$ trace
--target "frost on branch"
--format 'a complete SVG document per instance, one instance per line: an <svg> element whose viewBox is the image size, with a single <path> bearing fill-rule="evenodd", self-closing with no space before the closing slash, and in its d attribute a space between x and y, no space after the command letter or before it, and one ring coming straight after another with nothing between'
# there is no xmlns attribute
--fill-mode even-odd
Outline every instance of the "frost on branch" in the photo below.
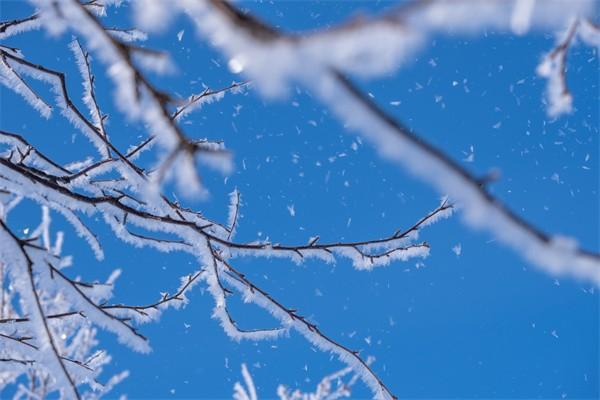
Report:
<svg viewBox="0 0 600 400"><path fill-rule="evenodd" d="M39 364L54 385L67 398L86 397L81 388L93 380L82 359L69 355L67 360L56 329L79 323L109 331L132 350L149 351L149 342L138 329L142 324L158 320L168 308L181 308L189 302L188 293L199 285L206 287L214 302L212 316L233 340L276 340L295 332L321 351L331 354L349 367L323 384L321 392L332 393L332 381L344 376L363 381L377 398L394 398L391 390L359 352L345 346L300 312L284 304L234 266L235 257L280 257L299 264L311 258L329 263L346 258L357 270L369 270L429 254L429 244L419 239L419 230L452 213L455 207L446 200L411 226L380 237L347 242L323 241L318 235L298 245L267 241L236 241L240 218L241 196L236 189L222 207L229 217L222 223L206 217L202 212L182 206L174 197L163 191L165 181L176 180L180 193L205 191L197 163L227 173L232 170L232 157L220 137L193 138L182 128L186 118L221 99L225 93L235 94L255 87L267 94L283 93L293 82L305 85L348 127L371 141L382 154L440 190L460 206L467 223L487 230L551 273L567 273L600 283L599 256L581 251L572 240L549 237L507 209L485 189L486 181L477 177L384 112L352 83L347 74L374 77L393 71L428 42L427 38L436 33L474 34L490 27L525 34L529 28L555 29L589 14L591 1L584 1L565 2L515 1L432 1L401 7L380 18L353 20L326 31L303 35L285 35L238 10L227 2L186 0L135 2L134 11L141 26L150 28L157 17L166 22L181 10L193 19L199 31L224 52L234 70L248 74L254 84L240 82L179 97L158 88L148 77L148 70L167 72L170 65L169 54L138 45L145 35L135 29L106 27L102 18L110 2L58 0L51 4L38 0L39 12L28 18L1 24L3 37L42 27L55 34L74 35L71 47L79 69L85 113L75 105L64 73L43 66L43 61L6 46L1 47L0 83L17 93L44 117L56 107L72 126L95 146L95 154L76 154L69 163L57 163L17 133L0 131L0 191L10 197L2 206L2 264L14 288L18 317L4 323L29 329L27 342L37 347L35 353L28 345L12 345L31 352L6 362L21 367ZM140 251L147 247L164 253L181 252L194 259L195 271L170 284L155 298L134 304L109 303L112 284L85 283L70 275L65 258L59 258L62 236L52 243L48 233L49 217L60 214L89 245L99 260L103 255L102 240L94 232L92 223L104 223L118 239ZM144 136L124 149L114 144L101 107L95 94L96 87L91 62L98 59L112 82L115 103L124 115L144 128ZM40 205L45 212L35 239L16 236L6 218L22 198ZM242 326L227 305L233 296L267 311L275 321L268 326ZM27 84L30 79L49 86L55 95L53 102L43 99ZM240 385L235 393L252 399L257 395L245 373L246 389ZM45 303L45 293L61 293L61 302ZM582 22L587 42L593 41L589 26ZM282 388L279 393L293 399L301 396ZM104 393L93 386L91 397ZM108 381L107 388L118 381L118 377ZM152 161L140 161L142 152Z"/></svg>
<svg viewBox="0 0 600 400"><path fill-rule="evenodd" d="M240 191L234 190L223 208L229 215L223 223L208 218L200 211L187 208L163 191L162 183L172 177L185 192L201 182L196 162L227 172L232 169L231 156L220 139L191 139L179 123L223 98L226 93L237 94L251 88L249 82L235 82L223 88L209 88L180 100L156 88L147 77L143 60L166 59L166 54L132 44L144 36L134 29L106 28L101 20L109 3L63 1L48 7L41 0L36 15L10 24L13 33L43 26L56 35L67 31L73 35L69 46L78 69L80 86L69 85L71 77L43 65L42 60L26 58L18 49L0 46L3 64L2 83L25 99L26 103L44 117L57 108L76 133L85 136L96 149L90 154L72 154L69 162L58 162L17 133L0 130L0 184L2 225L0 247L3 288L10 287L10 307L4 305L0 328L12 335L0 349L7 352L0 365L20 373L5 380L2 385L19 384L18 376L33 368L39 368L33 387L64 398L100 398L126 375L117 375L103 384L96 378L109 359L104 353L94 353L96 328L109 332L132 351L149 352L151 342L140 331L143 324L159 320L165 310L183 308L189 301L188 293L200 284L207 288L214 301L213 316L233 340L276 340L296 331L312 345L346 363L356 377L368 385L377 397L391 399L393 393L359 353L340 343L297 310L282 303L232 265L236 257L281 257L299 264L312 257L328 263L347 258L360 271L429 255L429 244L419 240L419 230L452 213L453 206L446 200L407 229L399 229L380 238L347 242L327 242L314 237L300 245L253 241L236 241L242 206ZM112 300L112 290L118 271L103 282L83 282L68 267L72 259L60 256L64 239L77 240L74 235L60 233L52 240L50 218L62 218L101 261L108 250L102 247L103 239L94 227L103 222L116 238L138 249L150 248L164 253L179 252L192 256L197 268L169 285L157 297L132 304ZM124 150L112 142L109 123L96 94L97 84L93 70L94 58L102 62L116 87L117 103L129 118L142 123L145 135ZM233 296L265 310L274 317L271 326L242 326L227 305ZM26 238L19 235L9 221L10 214L25 199L28 208L35 204L42 208L42 223ZM28 85L29 79L49 87L55 99L45 100ZM81 97L86 111L77 106L73 96ZM31 389L19 386L24 396L32 396ZM72 87L81 87L82 93L72 93ZM40 379L48 384L38 386Z"/></svg>
<svg viewBox="0 0 600 400"><path fill-rule="evenodd" d="M565 113L571 112L573 99L566 82L566 64L567 52L575 36L579 22L575 21L571 25L561 42L557 47L544 57L537 69L537 73L542 77L547 79L546 98L548 103L547 108L548 116L555 117Z"/></svg>
<svg viewBox="0 0 600 400"><path fill-rule="evenodd" d="M490 232L500 241L512 248L528 261L555 275L568 275L600 285L600 255L574 246L564 249L557 249L555 238L525 220L503 204L486 189L486 180L475 176L442 150L432 145L381 108L355 85L347 75L354 74L364 77L377 77L391 72L429 41L424 40L434 34L471 35L490 29L524 34L527 29L561 29L572 23L564 42L539 70L549 78L549 113L554 114L570 109L571 99L564 82L564 58L577 24L594 14L594 0L518 1L437 0L402 4L375 18L358 18L330 28L305 34L287 34L238 9L236 5L224 0L198 1L180 0L181 9L195 22L198 31L250 78L262 93L270 96L283 94L295 83L302 84L318 97L349 130L359 133L375 147L383 157L396 163L439 191L450 196L463 209L464 221L474 228ZM596 26L585 21L586 43L595 42L590 32Z"/></svg>
<svg viewBox="0 0 600 400"><path fill-rule="evenodd" d="M204 193L199 174L195 167L196 159L227 174L231 169L230 158L222 145L217 148L189 139L171 113L170 109L176 102L172 96L154 86L143 72L143 67L149 67L160 72L173 69L167 54L132 44L132 40L144 37L137 30L105 28L101 20L88 5L70 0L61 0L48 7L45 1L33 1L40 9L39 17L46 28L55 33L71 30L89 49L97 54L97 58L106 65L107 71L115 86L115 101L120 108L129 118L143 122L150 128L153 136L163 150L159 157L156 169L161 170L150 182L152 186L148 191L156 193L165 178L175 178L183 194L190 196ZM86 63L87 54L82 57L78 57L80 68ZM157 7L149 6L145 10L150 10ZM209 93L205 98L212 97Z"/></svg>
<svg viewBox="0 0 600 400"><path fill-rule="evenodd" d="M550 117L557 117L563 114L570 113L572 109L573 97L567 85L567 54L578 38L584 43L593 47L600 48L600 29L590 21L586 19L576 19L571 22L566 30L558 35L557 34L558 42L555 48L545 55L537 68L537 74L547 80L546 90L547 112Z"/></svg>
<svg viewBox="0 0 600 400"><path fill-rule="evenodd" d="M46 398L59 392L68 397L75 397L79 395L75 387L88 388L80 397L93 399L109 392L111 388L127 376L126 371L109 378L108 383L103 383L98 377L111 358L105 351L97 348L96 328L82 315L64 316L73 308L78 309L78 305L66 293L68 285L45 274L48 268L53 268L56 274L70 265L70 257L61 256L62 232L57 232L55 242L51 241L50 219L48 209L44 207L41 224L28 236L18 240L5 224L6 217L2 218L0 233L2 240L0 264L0 360L0 391L5 390L8 385L17 385L14 398ZM89 284L77 281L70 281L69 285L77 285L96 301L107 300L111 297L112 281ZM3 195L2 204L10 203L10 196ZM29 282L36 281L34 289ZM19 270L19 263L26 268ZM32 295L31 290L35 290L36 294Z"/></svg>
<svg viewBox="0 0 600 400"><path fill-rule="evenodd" d="M48 105L45 101L36 94L16 71L12 68L7 59L3 54L0 60L0 82L4 85L20 95L45 118L49 118L52 111L52 107Z"/></svg>

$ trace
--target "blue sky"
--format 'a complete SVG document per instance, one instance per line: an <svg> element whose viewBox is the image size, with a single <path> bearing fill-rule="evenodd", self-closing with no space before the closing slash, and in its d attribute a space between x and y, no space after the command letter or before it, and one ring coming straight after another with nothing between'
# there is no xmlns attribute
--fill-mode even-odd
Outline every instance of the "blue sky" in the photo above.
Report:
<svg viewBox="0 0 600 400"><path fill-rule="evenodd" d="M314 261L298 266L285 260L239 259L234 264L275 297L318 323L322 330L365 355L377 357L372 367L400 398L599 398L599 297L597 287L570 279L555 279L530 264L489 236L464 228L458 215L421 231L421 238L431 243L431 256L418 264L413 260L368 272L355 270L343 259L333 266ZM502 176L489 189L517 213L548 232L575 236L586 249L599 251L599 159L598 52L578 44L569 54L568 83L574 95L574 113L550 121L542 102L545 82L534 74L541 55L553 46L553 36L533 33L520 38L491 31L475 38L434 37L425 50L389 77L358 82L385 109L477 174L498 168ZM384 160L343 127L312 95L299 88L283 100L265 100L255 91L228 97L193 115L183 129L191 136L223 139L235 156L236 171L226 178L209 170L201 170L211 198L187 202L213 219L227 220L227 194L237 186L244 199L237 240L269 239L278 243L304 243L317 233L324 242L382 237L411 224L437 205L441 195ZM154 349L150 355L139 355L119 345L109 333L100 335L114 359L107 374L128 368L132 375L113 392L133 398L230 398L242 361L248 364L262 398L273 397L278 383L311 391L323 375L342 367L335 359L314 349L297 334L274 342L231 342L211 316L212 298L197 286L186 309L168 311L160 322L142 327ZM91 278L107 277L115 267L124 270L116 289L115 301L146 303L156 300L160 291L176 289L179 277L197 268L189 257L132 248L119 243L101 223L94 223L106 251L106 261L98 263L80 238L56 215L54 228L67 231L66 254L73 254L76 267L69 272ZM179 72L169 77L152 76L160 87L183 96L202 91L202 82L214 89L243 78L227 71L227 60L197 37L189 21L179 17L165 33L153 35L146 45L171 51ZM20 133L58 159L68 161L91 154L92 147L57 114L47 121L37 116L21 98L2 88L0 101L1 129ZM361 10L378 11L393 3L285 2L266 4L243 3L270 22L288 30L323 28ZM21 48L30 61L65 71L71 93L80 93L81 87L73 57L67 47L70 33L54 39L41 31L13 37L5 44ZM95 65L99 103L110 116L109 134L123 150L144 136L143 127L129 121L112 105L113 88L98 61ZM274 321L252 306L233 301L232 312L241 325L248 327L272 326ZM20 229L35 226L39 218L33 206L25 206L12 215L11 223ZM1 20L28 15L32 11L26 2L2 1ZM124 6L104 24L131 27L130 11ZM369 397L366 387L357 386L353 397ZM50 100L48 88L33 83ZM452 250L460 244L460 256Z"/></svg>

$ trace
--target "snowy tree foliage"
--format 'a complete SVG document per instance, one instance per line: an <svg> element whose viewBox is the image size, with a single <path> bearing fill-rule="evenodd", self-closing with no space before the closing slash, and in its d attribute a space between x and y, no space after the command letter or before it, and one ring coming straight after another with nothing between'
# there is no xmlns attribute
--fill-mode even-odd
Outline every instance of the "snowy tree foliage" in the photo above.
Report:
<svg viewBox="0 0 600 400"><path fill-rule="evenodd" d="M376 77L394 71L428 42L424 39L433 34L475 35L488 27L523 35L535 28L558 33L557 44L540 63L537 73L547 79L547 111L552 117L571 111L572 96L566 83L568 49L578 41L598 47L600 31L589 18L594 11L594 0L537 1L533 0L441 0L406 2L381 17L351 20L335 27L303 35L291 35L271 27L229 2L218 0L133 1L136 29L106 27L103 21L107 7L118 7L121 0L31 0L38 10L31 16L0 23L0 82L45 118L57 112L93 144L96 154L79 154L67 165L48 157L17 132L0 131L1 156L0 161L0 256L2 299L0 310L0 386L18 385L16 397L42 397L58 393L65 398L99 398L126 376L126 372L101 383L97 378L110 357L97 348L96 329L105 329L131 350L149 352L150 342L140 331L141 324L157 320L166 309L183 307L188 301L187 293L203 284L214 298L213 315L228 336L237 341L275 339L295 330L315 347L338 357L348 368L324 379L312 395L281 387L277 395L285 399L343 398L356 380L362 380L377 398L395 398L365 356L335 340L299 312L284 305L234 267L237 257L281 257L297 263L313 258L330 264L339 258L349 259L356 269L369 271L395 262L428 256L429 245L417 237L422 228L450 215L458 207L467 225L488 231L532 263L552 274L564 274L600 284L600 256L579 248L574 239L546 234L514 213L485 190L490 177L477 177L387 114L352 82L349 76ZM256 90L266 96L284 95L293 83L306 86L350 129L374 144L381 154L448 196L411 226L384 238L350 242L323 243L315 236L303 244L282 244L269 241L237 242L235 237L244 195L236 189L230 196L227 221L208 220L200 211L186 208L162 189L173 181L181 195L200 195L210 190L202 185L198 163L226 174L232 170L231 155L222 141L192 139L182 124L189 114L245 90ZM137 249L152 248L165 253L180 252L193 256L197 263L197 272L181 277L180 286L147 305L111 303L111 290L118 272L103 282L85 282L69 275L70 258L61 255L62 233L51 239L50 215L64 218L100 261L105 255L101 240L87 222L93 217L103 221L119 239ZM229 67L250 80L190 95L183 101L157 87L148 77L148 71L163 73L174 68L168 54L141 46L149 31L162 28L179 14L187 15L196 25L199 35L229 58ZM43 28L53 35L72 35L71 48L79 69L84 109L77 107L63 72L45 67L43 61L9 45L12 36ZM145 128L146 137L124 150L112 142L113 135L95 93L94 68L104 68L112 80L116 106L125 115ZM228 309L228 299L235 295L268 311L279 322L276 328L241 328ZM37 203L42 209L42 222L33 232L24 235L10 227L10 212L24 199ZM258 398L250 376L243 367L245 386L236 384L235 398ZM52 90L55 99L47 100L34 89L41 84ZM145 152L154 161L142 163L140 158Z"/></svg>

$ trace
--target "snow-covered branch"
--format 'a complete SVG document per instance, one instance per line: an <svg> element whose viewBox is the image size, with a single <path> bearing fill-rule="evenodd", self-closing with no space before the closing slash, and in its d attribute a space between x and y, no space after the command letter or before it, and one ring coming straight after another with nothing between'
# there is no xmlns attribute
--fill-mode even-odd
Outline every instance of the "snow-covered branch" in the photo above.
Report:
<svg viewBox="0 0 600 400"><path fill-rule="evenodd" d="M486 189L485 182L460 165L440 149L433 146L384 111L356 87L346 75L352 73L364 76L378 76L394 69L411 53L423 45L424 38L435 32L458 34L473 33L489 27L508 30L517 25L521 34L524 27L548 28L560 27L593 13L593 0L538 2L535 7L524 5L524 1L475 1L471 0L416 2L407 3L378 18L356 20L328 30L304 35L284 34L224 0L212 0L205 2L182 0L181 7L194 21L199 31L215 44L251 78L259 89L270 95L282 93L292 82L302 82L327 105L344 124L370 141L384 157L395 162L455 201L461 206L466 223L475 228L488 231L534 264L553 274L569 275L600 284L600 255L579 248L573 238L547 234L512 211ZM562 60L574 33L569 33L556 52L557 61ZM552 76L564 83L561 64ZM527 21L513 13L526 13ZM559 86L550 83L553 91Z"/></svg>
<svg viewBox="0 0 600 400"><path fill-rule="evenodd" d="M126 375L115 376L103 387L95 380L109 356L88 353L96 346L95 327L109 331L134 351L150 351L149 340L139 331L142 324L158 320L164 311L186 305L190 291L203 284L214 300L213 316L233 340L273 340L296 332L321 351L333 354L349 367L323 380L313 396L281 388L279 396L288 399L348 397L350 387L359 379L368 385L376 398L395 398L368 359L272 295L267 288L260 287L233 264L236 257L281 257L297 264L313 258L329 263L348 259L356 270L369 270L396 262L429 256L430 245L418 237L421 230L461 208L467 224L490 233L548 272L573 275L600 285L600 256L578 248L574 240L546 234L501 203L487 188L488 180L476 176L386 112L356 86L349 76L376 77L393 71L427 43L427 38L437 33L472 34L492 27L521 35L533 29L568 29L556 48L548 54L538 73L548 78L549 112L554 115L571 108L571 97L566 84L566 54L578 36L586 43L598 43L597 27L587 19L594 2L585 0L543 2L532 0L503 1L441 0L406 2L379 17L351 19L331 29L305 34L285 34L223 0L183 0L144 2L145 9L136 2L137 18L146 22L158 16L166 20L182 11L192 18L198 30L226 54L231 69L248 75L248 80L178 98L160 88L147 76L148 69L164 71L171 65L169 54L139 45L148 36L142 31L104 25L105 8L115 1L35 0L38 9L32 16L0 23L0 41L42 26L52 34L72 33L71 46L80 75L86 112L80 110L68 88L66 75L22 54L19 49L0 44L0 84L19 95L45 119L58 109L73 127L94 145L95 154L78 154L68 163L58 162L18 134L0 129L0 260L2 287L0 310L0 367L13 371L5 385L34 368L33 388L19 388L29 397L42 397L58 391L66 398L99 397ZM328 242L316 236L301 244L237 240L243 204L241 192L234 190L223 206L228 215L222 223L206 217L201 211L184 207L163 190L162 183L174 177L182 194L201 191L197 159L229 173L232 157L219 138L194 139L183 130L185 119L229 94L256 88L267 95L282 94L295 82L305 86L348 127L368 139L383 155L450 197L409 227L378 238ZM94 226L103 222L111 234L137 249L151 248L164 253L179 252L193 257L195 273L184 275L174 290L170 286L156 300L132 303L110 302L114 277L103 283L80 281L64 269L70 260L59 255L64 235L50 240L50 213L61 215L101 261L107 250ZM92 58L101 61L114 85L115 101L125 116L142 124L146 134L124 150L114 143L97 91ZM42 222L29 238L19 236L7 219L23 198L43 207ZM267 311L275 320L272 327L241 327L228 303L234 295ZM242 369L247 389L236 385L237 398L258 398L247 368ZM55 96L51 102L38 93L30 80L49 86ZM140 161L142 152L155 156L151 163ZM349 376L348 385L332 385ZM84 385L90 386L91 393L81 392Z"/></svg>
<svg viewBox="0 0 600 400"><path fill-rule="evenodd" d="M112 332L123 343L137 351L149 351L149 342L138 330L138 325L157 320L165 309L187 305L189 291L203 281L216 302L212 313L228 335L236 340L272 340L296 331L323 351L331 352L348 365L382 398L392 398L392 393L359 353L348 348L291 308L284 306L265 289L260 288L231 264L235 256L283 257L299 264L310 257L333 263L337 259L350 259L356 269L368 269L429 254L429 244L418 241L418 232L426 226L452 213L453 206L446 200L411 226L380 239L325 243L315 236L306 244L294 245L266 242L239 242L233 240L240 222L241 194L236 190L231 193L226 224L207 219L201 212L183 207L160 192L160 186L148 191L148 186L163 180L188 144L201 153L227 154L221 142L187 139L177 123L199 107L220 100L226 92L237 93L249 86L247 82L234 83L221 89L206 89L182 102L152 86L134 60L133 53L144 52L128 42L117 28L104 28L89 4L66 1L56 4L61 14L41 7L38 13L43 23L70 26L75 34L70 46L78 66L83 88L83 98L89 117L71 99L65 74L24 58L22 54L7 47L0 48L4 69L2 83L20 95L45 117L56 107L75 129L86 136L95 146L98 157L81 155L71 163L58 163L18 134L0 130L0 191L12 199L2 205L3 222L21 199L29 199L45 209L43 221L32 239L20 239L3 223L7 237L13 238L14 246L2 245L1 265L6 266L11 282L17 278L17 270L29 268L30 286L17 287L17 296L30 302L22 311L0 316L0 327L28 332L28 336L10 336L10 340L25 348L35 340L35 352L6 354L5 365L26 367L39 364L48 383L43 389L48 393L58 390L68 397L82 397L81 386L86 383L92 386L91 398L105 393L92 377L98 371L80 358L68 358L53 329L85 326L88 330L98 327ZM155 302L135 304L109 303L113 279L107 284L81 282L62 270L68 259L59 257L63 235L54 246L49 241L49 209L60 214L89 245L100 261L104 255L102 240L90 226L89 219L98 217L125 243L141 248L148 247L164 252L184 252L198 261L198 272L183 277L178 288L170 294L165 290ZM115 80L119 93L133 90L131 102L123 109L148 124L148 137L123 152L112 142L105 115L96 95L96 82L92 69L92 59L82 42L83 38L102 61L122 72ZM228 306L228 298L236 294L266 310L274 316L278 326L263 328L241 328ZM161 143L157 151L169 150L151 169L138 165L137 158L143 152L152 151L154 142ZM55 95L55 106L45 100L28 85L26 77L49 85ZM49 297L47 306L41 299L46 293L62 296L60 303ZM193 174L180 176L185 184L193 183ZM79 329L67 332L67 338L79 334ZM122 377L117 376L107 384L108 389ZM15 252L23 255L23 260L12 260ZM77 371L75 365L91 372Z"/></svg>
<svg viewBox="0 0 600 400"><path fill-rule="evenodd" d="M69 398L93 398L81 393L78 387L86 384L96 393L104 387L96 379L110 358L103 352L92 352L97 343L94 328L83 318L68 324L58 324L51 316L58 311L82 304L80 298L91 303L96 285L88 285L68 279L60 269L69 265L69 258L60 258L59 253L62 234L57 234L57 243L52 247L49 238L49 212L44 209L42 222L29 238L18 238L4 222L0 220L0 236L2 240L0 248L0 258L2 289L2 306L0 312L0 366L1 377L0 388L17 381L21 375L27 375L30 382L30 387L19 386L16 394L25 389L33 396L43 398L56 390ZM67 294L73 287L76 291L76 296ZM102 296L110 296L110 291L102 290ZM26 368L15 368L16 363ZM5 284L5 278L9 279L10 285ZM54 268L50 260L57 263Z"/></svg>

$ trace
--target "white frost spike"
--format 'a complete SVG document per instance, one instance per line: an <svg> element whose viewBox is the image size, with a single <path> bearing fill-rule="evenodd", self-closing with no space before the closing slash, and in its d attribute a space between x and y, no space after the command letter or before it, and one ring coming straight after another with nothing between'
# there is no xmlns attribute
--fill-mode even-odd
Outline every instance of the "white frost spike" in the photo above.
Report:
<svg viewBox="0 0 600 400"><path fill-rule="evenodd" d="M229 200L228 221L227 223L229 232L227 238L229 240L233 238L235 234L237 228L241 203L241 196L239 192L236 187L229 195Z"/></svg>
<svg viewBox="0 0 600 400"><path fill-rule="evenodd" d="M64 232L60 231L58 231L56 235L56 238L54 246L52 249L52 254L56 256L60 256L62 252L62 247L64 240Z"/></svg>
<svg viewBox="0 0 600 400"><path fill-rule="evenodd" d="M91 75L89 70L90 56L86 54L78 41L74 37L69 46L75 56L76 61L82 80L84 91L82 98L84 103L87 107L92 118L92 121L95 127L103 134L104 134L102 127L102 116L94 98L92 97L94 92L94 84L91 79ZM103 153L104 157L108 156L108 153Z"/></svg>
<svg viewBox="0 0 600 400"><path fill-rule="evenodd" d="M245 364L242 364L241 370L247 390L237 381L234 385L234 389L233 400L258 400L256 391L253 380Z"/></svg>
<svg viewBox="0 0 600 400"><path fill-rule="evenodd" d="M114 285L115 281L118 279L121 274L122 271L119 269L115 269L117 270L114 270L106 281L106 284L110 285Z"/></svg>
<svg viewBox="0 0 600 400"><path fill-rule="evenodd" d="M50 239L49 226L51 221L49 212L49 208L47 206L43 206L42 209L42 221L41 226L43 227L42 230L42 244L45 249L46 247L46 250L50 250Z"/></svg>

